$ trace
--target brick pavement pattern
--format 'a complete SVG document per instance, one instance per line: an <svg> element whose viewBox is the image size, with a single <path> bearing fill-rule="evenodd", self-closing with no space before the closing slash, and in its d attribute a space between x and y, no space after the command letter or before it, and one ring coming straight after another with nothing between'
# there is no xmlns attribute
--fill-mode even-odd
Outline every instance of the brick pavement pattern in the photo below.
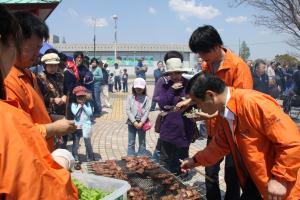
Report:
<svg viewBox="0 0 300 200"><path fill-rule="evenodd" d="M102 160L115 159L119 159L123 156L127 156L127 149L128 135L127 124L125 124L127 118L125 110L127 95L131 93L115 92L117 93L110 93L111 97L112 108L103 108L104 114L99 118L95 120L96 122L93 126L92 144L96 159L102 157ZM184 183L191 185L197 186L202 194L206 193L205 192L205 186L204 182L205 178L201 173L205 174L204 167L198 167L199 173L194 170L191 173L190 179ZM158 136L158 134L154 132L154 127L146 133L146 147L152 154L155 148ZM206 146L206 140L197 140L196 142L190 145L190 156L194 155L198 151L202 149ZM224 195L225 188L226 188L224 180L224 161L221 166L221 169L219 177L220 187L222 191L222 195ZM154 84L150 82L147 86L147 93L151 98L154 88ZM85 147L82 139L81 138L79 151L81 158L85 153ZM150 112L150 121L154 124L157 115L159 111Z"/></svg>

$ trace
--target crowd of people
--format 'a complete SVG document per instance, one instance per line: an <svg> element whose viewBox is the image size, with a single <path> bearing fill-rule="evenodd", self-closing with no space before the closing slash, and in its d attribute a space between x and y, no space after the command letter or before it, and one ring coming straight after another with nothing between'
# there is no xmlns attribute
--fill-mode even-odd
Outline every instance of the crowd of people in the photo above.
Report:
<svg viewBox="0 0 300 200"><path fill-rule="evenodd" d="M225 174L226 190L225 199L280 199L295 200L300 199L299 169L300 165L300 137L298 127L282 109L275 99L281 98L291 106L297 103L295 98L299 93L300 67L296 70L284 68L277 62L267 63L260 59L249 65L223 45L223 41L215 28L209 25L198 27L191 35L189 45L191 51L199 56L199 62L195 67L196 74L192 77L186 75L190 70L184 67L182 54L177 51L167 51L163 61L159 61L153 75L155 79L155 89L151 98L147 93L146 73L148 69L141 59L135 68L136 77L127 100L126 108L128 131L128 156L150 156L175 175L183 178L192 167L205 166L206 180L206 198L214 200L222 199L219 184L220 163L225 159ZM78 199L78 192L71 180L69 170L81 161L78 155L79 141L83 137L86 150L86 161L96 161L91 143L93 120L103 114L103 107L111 108L110 92L128 92L128 73L115 62L113 70L108 70L108 64L94 58L90 60L79 51L75 52L72 59L54 49L49 49L41 56L39 51L43 43L50 36L47 25L31 13L21 11L11 14L4 6L0 5L0 80L1 114L0 127L1 131L0 138L0 199ZM159 136L153 156L146 150L146 133L151 127L148 113L156 109L157 103L160 111L155 124ZM196 121L205 121L207 140L207 146L189 158L189 146L200 136ZM67 151L67 141L72 138L72 153ZM198 108L193 118L184 114ZM139 138L138 151L135 150L136 135Z"/></svg>

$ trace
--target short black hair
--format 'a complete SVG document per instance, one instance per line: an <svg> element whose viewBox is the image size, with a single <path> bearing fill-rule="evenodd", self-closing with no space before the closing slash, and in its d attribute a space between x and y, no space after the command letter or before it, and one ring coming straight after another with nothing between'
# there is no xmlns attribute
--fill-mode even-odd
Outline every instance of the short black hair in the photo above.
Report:
<svg viewBox="0 0 300 200"><path fill-rule="evenodd" d="M79 56L81 56L83 60L84 58L84 56L82 51L75 51L73 54L74 59L75 59Z"/></svg>
<svg viewBox="0 0 300 200"><path fill-rule="evenodd" d="M90 64L92 64L95 60L97 65L99 63L97 59L94 57L90 60Z"/></svg>
<svg viewBox="0 0 300 200"><path fill-rule="evenodd" d="M61 53L58 53L59 58L60 56L60 61L65 62L69 59L68 58L64 53L60 52Z"/></svg>
<svg viewBox="0 0 300 200"><path fill-rule="evenodd" d="M162 62L161 60L157 62L157 66L159 64L163 64L163 60Z"/></svg>
<svg viewBox="0 0 300 200"><path fill-rule="evenodd" d="M59 55L59 51L53 48L48 48L50 49L46 50L44 54L53 53L55 53Z"/></svg>
<svg viewBox="0 0 300 200"><path fill-rule="evenodd" d="M262 64L266 65L266 62L262 59L259 59L255 60L254 70L255 69L256 70L260 64Z"/></svg>
<svg viewBox="0 0 300 200"><path fill-rule="evenodd" d="M217 46L222 46L223 44L223 42L218 32L214 27L209 25L204 25L206 26L199 27L193 32L190 38L189 42L189 46L192 52L195 53L204 52L206 53L210 51Z"/></svg>
<svg viewBox="0 0 300 200"><path fill-rule="evenodd" d="M189 80L186 90L186 94L187 93L194 96L199 99L204 100L206 91L209 90L210 90L218 94L220 94L224 91L226 86L224 81L219 78L218 76L212 75L208 73L204 72L201 72L197 74Z"/></svg>
<svg viewBox="0 0 300 200"><path fill-rule="evenodd" d="M169 51L165 54L164 59L165 64L167 60L171 58L178 58L182 61L180 62L183 62L183 56L180 52L176 51Z"/></svg>
<svg viewBox="0 0 300 200"><path fill-rule="evenodd" d="M20 51L21 53L21 45L23 37L22 36L22 31L17 19L10 13L6 7L1 4L0 5L0 32L1 38L0 36L0 41L4 46L8 47L9 45L9 40L12 39L19 53ZM0 99L6 99L6 94L4 84L4 77L0 65Z"/></svg>
<svg viewBox="0 0 300 200"><path fill-rule="evenodd" d="M114 63L114 66L117 67L119 66L118 63Z"/></svg>
<svg viewBox="0 0 300 200"><path fill-rule="evenodd" d="M14 13L14 14L20 24L22 31L23 38L26 40L27 39L31 38L33 35L34 34L40 38L44 40L47 40L49 37L49 30L47 25L41 19L29 12L25 11L18 11Z"/></svg>
<svg viewBox="0 0 300 200"><path fill-rule="evenodd" d="M0 27L0 31L1 39L0 37L1 42L5 45L8 45L9 37L11 36L18 50L20 50L23 37L22 34L22 30L18 21L1 3L0 6L0 20L1 22Z"/></svg>

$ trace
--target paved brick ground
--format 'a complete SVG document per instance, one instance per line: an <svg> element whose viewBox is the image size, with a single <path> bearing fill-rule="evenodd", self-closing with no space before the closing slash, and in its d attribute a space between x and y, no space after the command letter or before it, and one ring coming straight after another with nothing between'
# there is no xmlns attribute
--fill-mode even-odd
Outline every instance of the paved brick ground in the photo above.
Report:
<svg viewBox="0 0 300 200"><path fill-rule="evenodd" d="M94 124L93 129L92 143L94 150L96 158L100 158L100 154L103 160L112 159L119 159L127 154L127 149L128 135L127 126L125 123L127 118L126 116L125 109L126 101L128 93L119 92L115 93L111 93L112 108L105 108L103 109L106 113L101 116L102 117L96 119L96 123ZM205 193L204 176L200 173L204 173L204 169L205 168L201 167L196 168L201 172L192 171L190 180L185 182L187 184L197 186L203 195ZM147 148L152 154L154 150L156 145L158 135L157 135L152 128L151 130L147 132L146 138L146 142ZM190 146L190 156L194 155L198 151L202 149L206 146L206 140L198 140ZM224 172L224 167L222 163L220 174L220 188L225 192L225 185L223 176ZM79 152L84 160L85 151L85 147L83 141L81 139ZM160 111L155 111L150 113L150 119L154 124L157 114ZM152 96L153 90L153 83L150 82L147 87L147 89L149 96Z"/></svg>

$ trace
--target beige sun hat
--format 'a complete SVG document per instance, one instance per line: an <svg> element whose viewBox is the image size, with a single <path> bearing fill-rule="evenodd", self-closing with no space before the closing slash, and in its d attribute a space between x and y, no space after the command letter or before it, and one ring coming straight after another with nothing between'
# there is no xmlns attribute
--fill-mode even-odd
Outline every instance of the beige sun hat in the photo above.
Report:
<svg viewBox="0 0 300 200"><path fill-rule="evenodd" d="M165 62L166 66L166 70L164 74L166 74L174 72L179 72L186 73L190 71L190 69L189 68L185 68L184 69L183 64L180 58L171 58L169 59Z"/></svg>
<svg viewBox="0 0 300 200"><path fill-rule="evenodd" d="M45 54L41 59L41 63L42 62L46 64L58 64L60 63L60 59L58 55L55 53L47 53L49 54Z"/></svg>

